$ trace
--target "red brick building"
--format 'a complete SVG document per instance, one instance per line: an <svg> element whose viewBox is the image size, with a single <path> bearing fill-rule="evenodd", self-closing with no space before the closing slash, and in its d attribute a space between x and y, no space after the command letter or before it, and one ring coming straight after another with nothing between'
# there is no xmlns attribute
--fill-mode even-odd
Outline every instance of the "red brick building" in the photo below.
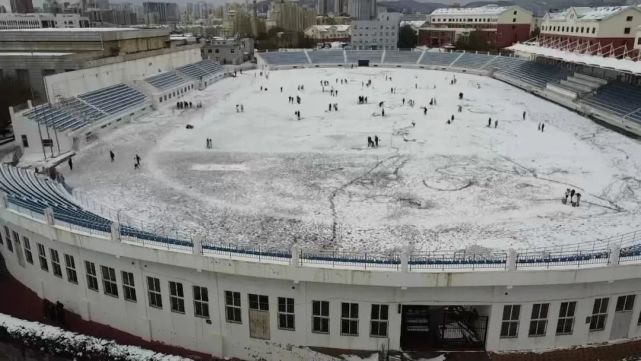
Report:
<svg viewBox="0 0 641 361"><path fill-rule="evenodd" d="M573 7L560 12L551 12L546 14L541 24L541 33L539 37L539 43L543 46L558 48L562 48L566 50L584 52L595 54L599 53L620 56L635 48L636 31L641 25L641 8L637 6L615 6L611 7Z"/></svg>
<svg viewBox="0 0 641 361"><path fill-rule="evenodd" d="M445 47L454 45L460 36L467 36L473 32L480 33L485 41L497 48L504 48L517 42L529 40L534 21L532 12L518 6L510 6L502 7L494 5L487 5L482 7L470 8L444 8L435 10L428 18L428 25L423 27L419 30L419 44L431 47Z"/></svg>

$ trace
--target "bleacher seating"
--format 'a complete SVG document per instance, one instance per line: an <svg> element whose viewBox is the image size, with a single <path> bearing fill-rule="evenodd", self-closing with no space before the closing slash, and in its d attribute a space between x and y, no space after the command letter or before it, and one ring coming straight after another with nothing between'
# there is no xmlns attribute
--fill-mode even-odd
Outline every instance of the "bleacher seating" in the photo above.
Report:
<svg viewBox="0 0 641 361"><path fill-rule="evenodd" d="M401 51L387 50L384 59L384 63L391 64L415 64L418 60L422 53L417 51Z"/></svg>
<svg viewBox="0 0 641 361"><path fill-rule="evenodd" d="M360 60L368 60L372 64L380 64L383 52L379 50L354 50L350 51L346 51L347 57L347 61L350 63L356 63Z"/></svg>
<svg viewBox="0 0 641 361"><path fill-rule="evenodd" d="M448 52L432 52L426 51L420 62L421 65L425 65L442 66L447 67L459 57L462 53Z"/></svg>
<svg viewBox="0 0 641 361"><path fill-rule="evenodd" d="M313 64L345 64L344 51L342 50L320 50L318 51L308 51L308 54Z"/></svg>
<svg viewBox="0 0 641 361"><path fill-rule="evenodd" d="M269 64L274 65L300 65L309 64L307 57L304 52L300 51L295 52L265 52L260 54L263 59Z"/></svg>
<svg viewBox="0 0 641 361"><path fill-rule="evenodd" d="M127 111L135 107L143 104L147 99L144 94L137 90L124 84L120 84L108 87L81 95L78 98L90 105L108 114L112 115Z"/></svg>
<svg viewBox="0 0 641 361"><path fill-rule="evenodd" d="M498 69L497 73L504 74L528 84L534 86L544 89L548 82L555 83L565 78L570 74L565 70L557 66L527 61L520 61L519 63L509 67L501 67L496 65L496 61L494 64Z"/></svg>
<svg viewBox="0 0 641 361"><path fill-rule="evenodd" d="M173 88L188 81L177 74L176 70L167 72L152 76L145 79L145 81L160 90L164 90Z"/></svg>
<svg viewBox="0 0 641 361"><path fill-rule="evenodd" d="M470 69L483 69L496 56L485 54L465 53L455 61L455 62L451 64L451 67Z"/></svg>
<svg viewBox="0 0 641 361"><path fill-rule="evenodd" d="M603 86L597 90L595 94L587 97L581 100L586 104L614 114L636 122L641 123L641 87L620 83L612 83Z"/></svg>
<svg viewBox="0 0 641 361"><path fill-rule="evenodd" d="M212 60L202 60L201 62L186 65L178 68L176 70L195 80L199 80L216 74L224 72L223 66Z"/></svg>

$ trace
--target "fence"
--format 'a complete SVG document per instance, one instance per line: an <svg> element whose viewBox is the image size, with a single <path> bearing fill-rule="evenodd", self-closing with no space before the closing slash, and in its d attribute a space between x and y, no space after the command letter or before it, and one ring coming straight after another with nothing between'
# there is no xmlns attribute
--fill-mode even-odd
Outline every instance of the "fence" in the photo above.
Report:
<svg viewBox="0 0 641 361"><path fill-rule="evenodd" d="M514 265L510 265L508 252L485 249L473 250L451 250L435 252L413 252L407 255L405 263L400 252L377 253L351 252L336 250L300 249L289 250L277 249L261 246L242 246L235 244L221 244L208 241L203 236L182 232L173 225L153 226L126 216L115 210L99 205L80 193L74 192L76 196L73 200L82 205L78 208L90 211L95 217L83 218L63 213L53 214L55 225L63 229L108 239L116 239L129 243L174 251L180 251L218 257L246 259L259 262L267 261L291 264L295 263L299 266L343 268L399 270L406 268L408 271L451 270L504 270L512 267L523 269L536 269L558 267L607 266L613 258L613 249L619 252L617 262L622 263L641 261L641 230L589 242L563 246L515 250ZM8 196L6 208L41 222L47 223L46 213L43 209L27 208L19 197ZM118 224L117 234L113 234L112 224Z"/></svg>

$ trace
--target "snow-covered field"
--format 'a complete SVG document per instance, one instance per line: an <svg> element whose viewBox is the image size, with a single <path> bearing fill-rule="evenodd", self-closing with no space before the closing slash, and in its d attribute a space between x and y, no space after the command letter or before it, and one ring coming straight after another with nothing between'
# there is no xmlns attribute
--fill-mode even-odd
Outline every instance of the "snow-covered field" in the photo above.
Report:
<svg viewBox="0 0 641 361"><path fill-rule="evenodd" d="M64 170L67 182L96 201L152 226L178 230L216 242L284 248L296 240L306 247L338 248L349 251L390 251L411 243L418 251L459 249L474 245L501 248L524 248L588 242L641 228L641 144L556 105L489 78L435 71L399 69L329 69L270 71L268 78L251 71L219 82L187 99L195 103L202 101L205 109L175 110L171 105L111 132L77 154L73 171ZM561 204L562 196L568 186L583 194L581 208ZM379 148L367 148L367 136L380 138ZM142 169L134 170L134 154L142 156ZM302 104L290 104L288 96L301 96ZM206 138L213 138L213 149L205 149ZM360 95L368 97L368 104L357 104ZM111 164L108 153L112 148L117 160ZM328 111L329 103L337 103L338 111ZM244 104L244 113L236 113L236 104ZM545 132L537 131L538 123L545 123ZM384 101L385 116L381 117L380 101ZM300 121L293 115L297 109L302 113ZM324 93L319 81L328 80ZM438 101L436 106L429 106L430 97ZM338 91L338 97L329 95L332 88ZM445 123L453 114L456 118L452 124ZM335 79L349 79L346 85ZM486 127L490 116L493 127ZM455 75L457 83L449 85Z"/></svg>

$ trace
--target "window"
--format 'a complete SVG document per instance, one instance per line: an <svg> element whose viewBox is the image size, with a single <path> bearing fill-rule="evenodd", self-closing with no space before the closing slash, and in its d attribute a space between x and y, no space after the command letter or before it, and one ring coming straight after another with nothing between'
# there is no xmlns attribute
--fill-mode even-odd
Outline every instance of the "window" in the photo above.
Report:
<svg viewBox="0 0 641 361"><path fill-rule="evenodd" d="M27 135L21 135L21 137L22 143L24 148L28 148L29 146Z"/></svg>
<svg viewBox="0 0 641 361"><path fill-rule="evenodd" d="M556 332L557 335L565 335L572 334L576 304L573 300L572 302L565 302L561 303L558 322Z"/></svg>
<svg viewBox="0 0 641 361"><path fill-rule="evenodd" d="M532 308L531 318L530 323L529 331L528 335L531 337L536 336L545 336L546 332L549 303L543 304L534 304Z"/></svg>
<svg viewBox="0 0 641 361"><path fill-rule="evenodd" d="M595 34L596 29L594 26L592 29L592 34Z"/></svg>
<svg viewBox="0 0 641 361"><path fill-rule="evenodd" d="M376 337L387 337L388 315L388 305L384 305L372 304L371 311L370 335Z"/></svg>
<svg viewBox="0 0 641 361"><path fill-rule="evenodd" d="M194 309L194 313L196 317L208 318L210 317L209 313L208 302L208 291L206 287L193 286Z"/></svg>
<svg viewBox="0 0 641 361"><path fill-rule="evenodd" d="M241 305L240 292L225 291L225 298L226 318L227 322L236 323L242 323L241 312Z"/></svg>
<svg viewBox="0 0 641 361"><path fill-rule="evenodd" d="M617 300L615 311L618 312L632 311L635 299L635 295L629 295L625 296L619 296Z"/></svg>
<svg viewBox="0 0 641 361"><path fill-rule="evenodd" d="M118 297L117 282L114 268L103 266L101 266L101 271L103 282L104 293L111 296Z"/></svg>
<svg viewBox="0 0 641 361"><path fill-rule="evenodd" d="M88 289L96 291L98 291L98 283L96 271L94 263L87 261L85 261L85 266L87 275L86 276Z"/></svg>
<svg viewBox="0 0 641 361"><path fill-rule="evenodd" d="M312 332L319 333L329 333L329 301L312 301Z"/></svg>
<svg viewBox="0 0 641 361"><path fill-rule="evenodd" d="M607 311L609 300L609 298L599 298L594 301L592 316L590 318L590 324L589 331L599 331L604 329L607 316Z"/></svg>
<svg viewBox="0 0 641 361"><path fill-rule="evenodd" d="M631 22L633 20L633 16L627 16L626 18L626 22Z"/></svg>
<svg viewBox="0 0 641 361"><path fill-rule="evenodd" d="M137 302L136 292L135 287L134 276L132 272L121 271L122 280L123 284L123 294L124 300L132 302Z"/></svg>
<svg viewBox="0 0 641 361"><path fill-rule="evenodd" d="M149 300L149 306L162 309L162 300L161 293L160 282L158 278L151 277L147 277L148 292Z"/></svg>
<svg viewBox="0 0 641 361"><path fill-rule="evenodd" d="M358 303L341 303L341 335L358 336Z"/></svg>
<svg viewBox="0 0 641 361"><path fill-rule="evenodd" d="M62 278L62 273L58 251L50 248L51 262L53 270L53 274L58 277Z"/></svg>
<svg viewBox="0 0 641 361"><path fill-rule="evenodd" d="M519 317L520 309L520 305L505 305L504 307L501 326L500 337L503 338L517 337L518 333Z"/></svg>
<svg viewBox="0 0 641 361"><path fill-rule="evenodd" d="M279 329L288 330L295 330L294 298L290 298L278 297L278 325Z"/></svg>
<svg viewBox="0 0 641 361"><path fill-rule="evenodd" d="M641 38L640 36L637 40L637 45L641 45Z"/></svg>
<svg viewBox="0 0 641 361"><path fill-rule="evenodd" d="M630 34L631 30L631 28L627 27L628 28L624 28L624 34Z"/></svg>
<svg viewBox="0 0 641 361"><path fill-rule="evenodd" d="M68 281L72 283L77 284L78 283L77 274L75 266L75 261L72 255L64 254L65 261L65 265L67 276Z"/></svg>
<svg viewBox="0 0 641 361"><path fill-rule="evenodd" d="M6 239L7 243L7 247L10 252L13 252L13 245L10 235L11 237L8 227L5 226L4 228L5 228Z"/></svg>
<svg viewBox="0 0 641 361"><path fill-rule="evenodd" d="M27 237L23 237L24 249L27 262L28 262L31 264L33 264L33 259L31 247L29 239Z"/></svg>
<svg viewBox="0 0 641 361"><path fill-rule="evenodd" d="M48 272L48 265L47 261L45 248L42 244L38 243L37 245L39 258L39 261L41 269ZM10 243L10 239L8 237L7 239L8 243Z"/></svg>
<svg viewBox="0 0 641 361"><path fill-rule="evenodd" d="M250 294L248 295L249 303L249 309L263 311L268 311L269 309L268 296L264 295L260 295Z"/></svg>
<svg viewBox="0 0 641 361"><path fill-rule="evenodd" d="M185 313L184 306L184 298L183 287L181 283L177 282L169 281L170 295L170 308L172 312L181 313Z"/></svg>

